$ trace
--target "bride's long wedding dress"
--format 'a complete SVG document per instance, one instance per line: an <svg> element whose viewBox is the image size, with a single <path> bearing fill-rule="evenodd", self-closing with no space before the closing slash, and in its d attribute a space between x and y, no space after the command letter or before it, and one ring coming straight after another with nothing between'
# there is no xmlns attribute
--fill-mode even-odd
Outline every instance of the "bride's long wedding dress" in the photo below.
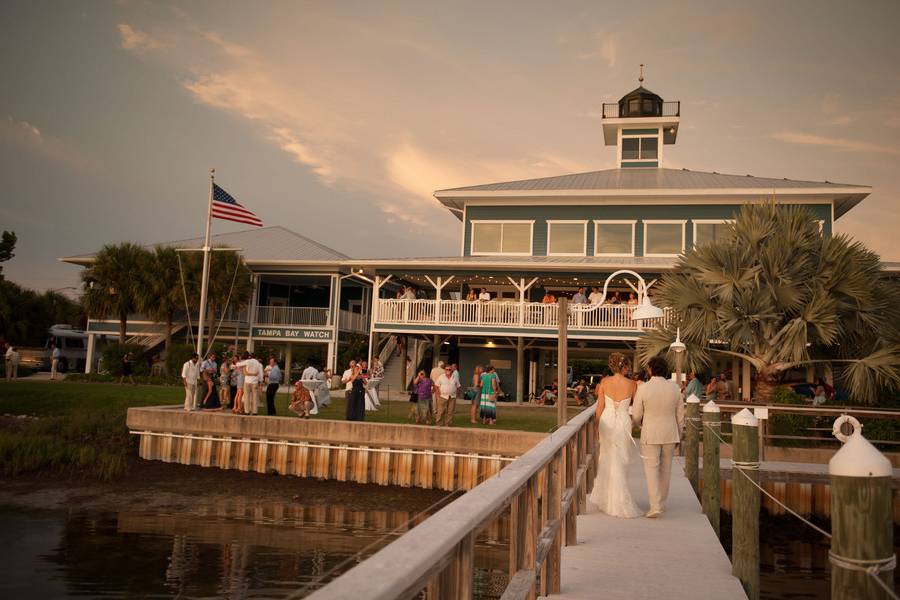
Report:
<svg viewBox="0 0 900 600"><path fill-rule="evenodd" d="M637 454L636 446L631 434L632 422L628 411L631 403L631 397L617 403L611 398L604 395L605 408L599 423L599 447L598 468L590 498L591 502L597 506L600 511L614 517L629 518L641 517L644 513L633 500L627 484L627 467Z"/></svg>

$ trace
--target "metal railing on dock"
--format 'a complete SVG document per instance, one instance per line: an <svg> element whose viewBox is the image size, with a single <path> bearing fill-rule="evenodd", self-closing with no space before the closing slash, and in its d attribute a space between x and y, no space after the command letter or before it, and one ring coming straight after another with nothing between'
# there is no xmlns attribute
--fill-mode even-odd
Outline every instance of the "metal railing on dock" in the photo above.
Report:
<svg viewBox="0 0 900 600"><path fill-rule="evenodd" d="M534 598L539 588L542 595L560 592L561 546L576 544L576 516L586 508L587 496L596 471L598 433L594 407L589 407L547 437L504 469L349 571L309 596L310 600L357 598L388 600L412 598L427 588L429 598L470 600L473 596L474 544L477 533L510 508L510 581L502 596L504 600Z"/></svg>

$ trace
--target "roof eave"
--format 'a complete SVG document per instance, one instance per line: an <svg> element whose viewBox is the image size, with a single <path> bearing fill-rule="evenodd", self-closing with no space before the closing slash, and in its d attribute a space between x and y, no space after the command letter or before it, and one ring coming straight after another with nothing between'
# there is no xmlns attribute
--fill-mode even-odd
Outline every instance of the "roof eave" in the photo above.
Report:
<svg viewBox="0 0 900 600"><path fill-rule="evenodd" d="M469 198L536 197L554 196L567 197L653 196L751 196L770 195L774 192L776 196L787 195L797 196L802 195L844 195L849 196L858 195L863 198L871 193L872 188L868 186L830 187L825 186L820 188L803 187L779 188L772 189L763 187L747 188L648 188L630 189L622 188L554 190L550 189L538 190L446 190L434 192L434 196L446 206L450 207L449 201Z"/></svg>

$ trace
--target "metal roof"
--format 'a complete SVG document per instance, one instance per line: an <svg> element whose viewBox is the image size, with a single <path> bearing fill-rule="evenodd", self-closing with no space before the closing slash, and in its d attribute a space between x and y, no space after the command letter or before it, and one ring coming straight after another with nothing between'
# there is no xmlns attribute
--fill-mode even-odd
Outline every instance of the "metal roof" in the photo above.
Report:
<svg viewBox="0 0 900 600"><path fill-rule="evenodd" d="M727 195L758 195L772 192L791 195L803 194L832 196L826 201L834 201L834 219L839 218L871 193L871 187L863 185L760 177L665 168L616 168L610 169L542 178L502 182L439 190L433 195L461 220L466 198L580 196L627 196L629 201L640 202L641 196L670 195L684 195L694 191L708 195L713 193Z"/></svg>
<svg viewBox="0 0 900 600"><path fill-rule="evenodd" d="M295 262L299 263L308 262L313 263L328 262L337 263L349 259L348 256L282 226L272 226L211 235L211 245L239 248L247 264L258 264ZM202 237L150 244L144 247L151 249L157 246L169 246L179 248L200 248L204 242ZM61 258L62 261L76 264L87 264L93 261L97 252Z"/></svg>
<svg viewBox="0 0 900 600"><path fill-rule="evenodd" d="M858 188L868 190L868 186L834 183L758 177L750 175L737 175L695 171L684 169L650 168L616 168L582 173L533 179L503 182L440 190L436 194L449 195L453 192L484 191L539 191L582 190L628 190L697 189L757 189L765 191L769 189L826 188Z"/></svg>
<svg viewBox="0 0 900 600"><path fill-rule="evenodd" d="M669 270L676 264L677 258L625 257L564 256L499 256L412 257L364 259L345 261L345 265L354 268L360 267L372 269L385 268L400 268L413 269L426 268L442 270L467 269L482 269L493 268L524 271L537 269L544 270L562 271L575 269L605 271L628 267L637 270Z"/></svg>

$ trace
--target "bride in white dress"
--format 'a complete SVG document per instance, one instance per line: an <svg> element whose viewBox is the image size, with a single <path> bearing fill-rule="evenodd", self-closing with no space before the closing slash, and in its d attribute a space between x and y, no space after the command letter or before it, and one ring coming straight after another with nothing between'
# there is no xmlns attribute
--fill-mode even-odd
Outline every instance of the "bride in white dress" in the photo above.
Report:
<svg viewBox="0 0 900 600"><path fill-rule="evenodd" d="M596 389L597 409L599 416L599 447L598 468L590 498L591 502L602 512L614 517L631 518L643 516L644 512L635 503L628 488L627 479L628 464L639 454L632 436L632 421L629 410L637 384L626 376L630 367L628 359L622 353L612 353L608 363L614 375L603 379Z"/></svg>

